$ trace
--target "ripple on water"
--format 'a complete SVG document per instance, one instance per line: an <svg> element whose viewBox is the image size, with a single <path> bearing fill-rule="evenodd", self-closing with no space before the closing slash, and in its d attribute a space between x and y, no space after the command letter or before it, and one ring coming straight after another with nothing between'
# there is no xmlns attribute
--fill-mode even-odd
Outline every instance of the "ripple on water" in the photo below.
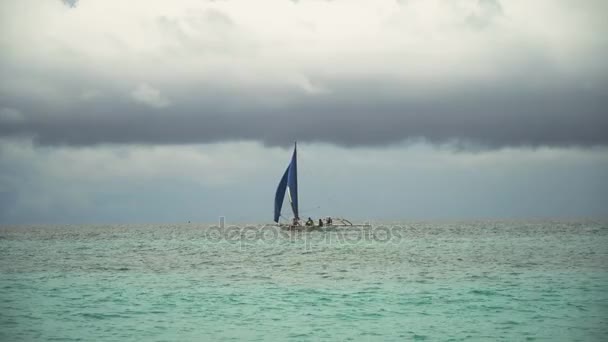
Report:
<svg viewBox="0 0 608 342"><path fill-rule="evenodd" d="M608 329L604 320L608 298L608 229L596 222L482 222L436 223L408 223L399 228L399 241L388 243L351 239L323 239L323 233L309 236L307 241L278 234L273 241L237 243L207 238L204 227L194 225L132 226L76 226L0 228L0 339L33 341L82 339L99 341L132 340L313 340L536 340L606 340Z"/></svg>

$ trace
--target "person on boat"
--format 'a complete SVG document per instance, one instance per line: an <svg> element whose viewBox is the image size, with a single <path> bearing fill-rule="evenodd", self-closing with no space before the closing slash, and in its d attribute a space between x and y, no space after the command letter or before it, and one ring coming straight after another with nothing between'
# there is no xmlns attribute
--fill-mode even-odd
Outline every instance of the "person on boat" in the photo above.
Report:
<svg viewBox="0 0 608 342"><path fill-rule="evenodd" d="M319 227L323 227L323 220L321 219L319 219L318 223L319 221Z"/></svg>
<svg viewBox="0 0 608 342"><path fill-rule="evenodd" d="M299 225L298 218L296 218L294 217L292 221L292 226L297 226Z"/></svg>
<svg viewBox="0 0 608 342"><path fill-rule="evenodd" d="M331 217L327 217L326 221L326 225L330 226L331 224L332 226L332 221Z"/></svg>
<svg viewBox="0 0 608 342"><path fill-rule="evenodd" d="M313 226L314 224L314 222L311 217L309 217L306 223L306 226Z"/></svg>

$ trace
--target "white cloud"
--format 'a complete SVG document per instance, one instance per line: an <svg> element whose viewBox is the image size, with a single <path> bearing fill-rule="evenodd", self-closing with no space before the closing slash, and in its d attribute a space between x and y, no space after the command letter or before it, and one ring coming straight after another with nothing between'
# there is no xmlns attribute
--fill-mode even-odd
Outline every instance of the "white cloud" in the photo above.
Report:
<svg viewBox="0 0 608 342"><path fill-rule="evenodd" d="M289 78L288 83L292 85L297 89L305 93L306 94L310 95L325 94L330 91L321 85L314 83L308 78L302 75L296 75Z"/></svg>
<svg viewBox="0 0 608 342"><path fill-rule="evenodd" d="M146 83L141 83L131 92L131 96L133 100L139 103L155 108L163 108L169 106L171 102L168 99L161 95L160 91Z"/></svg>
<svg viewBox="0 0 608 342"><path fill-rule="evenodd" d="M7 1L0 5L3 37L0 44L9 57L50 68L58 67L132 79L151 75L165 82L173 80L201 80L253 87L268 84L282 84L293 74L320 77L371 75L388 75L405 80L447 81L454 76L472 79L509 76L513 69L529 63L528 57L540 58L559 70L568 71L574 63L580 70L590 70L597 65L602 33L606 33L606 23L600 20L601 2L581 4L574 8L563 1L538 0L534 2L518 0L504 1L473 1L413 0L400 4L394 0L320 1L303 1L296 3L280 0L242 1L152 0L148 1L92 0L79 2L75 8L69 8L58 1L21 0L18 6Z"/></svg>

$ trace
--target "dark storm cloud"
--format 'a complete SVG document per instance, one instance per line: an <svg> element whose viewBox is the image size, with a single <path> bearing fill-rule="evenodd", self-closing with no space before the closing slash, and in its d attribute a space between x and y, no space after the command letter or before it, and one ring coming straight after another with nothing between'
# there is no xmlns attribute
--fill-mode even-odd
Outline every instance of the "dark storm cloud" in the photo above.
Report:
<svg viewBox="0 0 608 342"><path fill-rule="evenodd" d="M608 50L603 37L607 27L599 14L605 6L596 1L573 7L566 2L532 4L530 12L520 5L490 0L470 1L472 10L438 0L430 13L426 1L383 2L324 2L327 18L315 6L305 7L308 2L273 4L275 12L252 7L251 2L209 2L178 5L151 1L149 14L127 6L115 13L111 4L119 1L83 1L67 18L65 5L48 6L32 14L32 23L10 19L20 7L7 6L2 29L11 34L0 40L0 45L7 53L0 57L0 72L4 75L0 90L0 136L30 136L41 145L152 144L209 143L221 141L256 140L269 145L285 145L294 140L326 142L346 146L379 145L420 138L436 143L468 142L494 148L509 146L608 145L608 73L602 58ZM359 20L343 21L332 14L351 9ZM41 8L35 0L26 0L32 11ZM530 24L546 13L542 27ZM45 21L53 30L43 31ZM63 1L73 7L77 1ZM281 15L291 18L281 23ZM270 24L283 26L269 30Z"/></svg>
<svg viewBox="0 0 608 342"><path fill-rule="evenodd" d="M422 97L408 96L408 89L401 89L396 85L368 82L335 88L332 93L313 96L303 96L278 109L257 104L255 95L223 93L215 97L195 96L160 109L126 101L112 102L111 98L54 112L30 103L13 103L15 107L22 108L25 119L5 122L0 129L1 135L29 135L42 145L87 145L105 143L169 144L246 140L258 140L270 145L285 145L295 140L325 142L348 146L386 144L411 139L424 139L437 143L467 141L490 147L517 146L576 146L608 145L608 101L604 91L561 85L537 89L527 86L523 81L519 84L497 85L471 85L446 93L429 93ZM239 102L239 107L232 107L232 101ZM288 96L283 93L265 96Z"/></svg>

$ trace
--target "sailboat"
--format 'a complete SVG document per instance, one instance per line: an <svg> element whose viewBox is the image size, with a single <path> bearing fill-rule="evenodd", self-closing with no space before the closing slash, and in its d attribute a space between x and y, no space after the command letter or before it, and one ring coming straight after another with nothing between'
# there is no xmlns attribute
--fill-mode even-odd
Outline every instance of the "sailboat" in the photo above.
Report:
<svg viewBox="0 0 608 342"><path fill-rule="evenodd" d="M277 188L275 195L274 208L274 222L283 228L288 229L305 229L309 230L320 229L324 229L345 226L354 226L349 220L337 217L326 217L322 225L317 225L314 221L303 224L299 216L298 189L297 160L297 142L295 142L292 157L290 162L282 176ZM293 218L287 223L280 223L281 212L286 193L287 194L293 214ZM364 224L356 226L369 226L369 224Z"/></svg>

